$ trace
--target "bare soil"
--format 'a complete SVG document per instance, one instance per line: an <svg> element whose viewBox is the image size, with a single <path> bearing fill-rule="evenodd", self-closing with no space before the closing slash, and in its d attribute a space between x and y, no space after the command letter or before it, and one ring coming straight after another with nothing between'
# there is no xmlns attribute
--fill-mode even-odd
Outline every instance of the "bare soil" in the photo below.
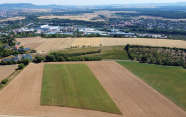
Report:
<svg viewBox="0 0 186 117"><path fill-rule="evenodd" d="M85 117L89 116L102 117L120 117L124 116L131 117L137 117L142 116L151 117L155 116L158 117L162 116L163 117L186 117L186 112L173 103L165 97L149 86L130 72L120 65L114 62L110 61L101 61L99 62L70 62L56 63L58 62L50 63L43 63L37 64L31 63L10 83L0 92L0 115L4 115L35 116L40 116L59 117L63 116L64 117ZM108 93L119 108L122 111L123 115L120 115L103 112L97 111L80 109L63 107L51 106L40 106L40 100L42 81L43 70L44 64L65 64L82 63L86 63L97 78Z"/></svg>
<svg viewBox="0 0 186 117"><path fill-rule="evenodd" d="M4 79L11 75L18 67L18 65L11 65L1 66L0 64L0 82Z"/></svg>

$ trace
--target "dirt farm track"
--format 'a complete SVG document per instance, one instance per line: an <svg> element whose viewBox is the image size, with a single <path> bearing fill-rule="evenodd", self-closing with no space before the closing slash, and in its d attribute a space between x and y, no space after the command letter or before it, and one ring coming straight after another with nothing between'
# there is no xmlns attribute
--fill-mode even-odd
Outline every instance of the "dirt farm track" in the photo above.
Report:
<svg viewBox="0 0 186 117"><path fill-rule="evenodd" d="M31 63L9 84L0 92L0 115L28 116L33 116L66 117L186 117L186 112L166 98L142 81L120 65L113 61L102 61L98 62L80 62L82 63L86 63L108 93L124 115L118 115L104 112L89 110L80 109L63 107L47 106L40 106L40 100L42 80L43 68L46 63L42 63L38 64ZM76 62L71 62L65 63L47 63L50 64L72 64Z"/></svg>
<svg viewBox="0 0 186 117"><path fill-rule="evenodd" d="M173 47L182 48L186 48L186 41L180 40L161 39L142 38L107 38L103 37L85 38L47 38L35 37L31 37L29 38L16 38L17 41L22 43L19 45L23 45L25 47L29 47L32 49L36 49L38 53L39 52L46 52L55 50L59 50L67 48L69 48L72 46L77 46L82 47L83 45L86 46L100 46L101 43L103 47L104 46L113 46L130 44L139 45L147 45L156 46Z"/></svg>

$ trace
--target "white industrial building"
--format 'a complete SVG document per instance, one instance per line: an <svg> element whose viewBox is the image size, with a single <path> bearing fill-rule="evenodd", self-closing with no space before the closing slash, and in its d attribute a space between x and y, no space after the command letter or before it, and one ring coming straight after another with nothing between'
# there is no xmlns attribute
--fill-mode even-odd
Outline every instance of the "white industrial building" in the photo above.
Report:
<svg viewBox="0 0 186 117"><path fill-rule="evenodd" d="M41 27L36 28L37 30L48 31L56 31L60 30L60 27L58 26L54 26L44 25L39 26Z"/></svg>

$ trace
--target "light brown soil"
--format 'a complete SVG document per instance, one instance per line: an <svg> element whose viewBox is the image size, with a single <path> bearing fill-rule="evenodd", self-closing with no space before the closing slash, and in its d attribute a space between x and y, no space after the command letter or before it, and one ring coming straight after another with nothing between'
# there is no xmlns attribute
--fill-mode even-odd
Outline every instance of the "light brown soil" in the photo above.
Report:
<svg viewBox="0 0 186 117"><path fill-rule="evenodd" d="M62 117L88 117L86 116L95 117L120 117L124 116L128 117L133 116L140 117L138 116L154 117L152 116L161 117L186 117L186 112L184 111L166 98L149 86L142 81L127 70L115 62L102 61L100 62L77 62L80 63L86 63L90 68L95 75L121 111L122 111L123 115L118 115L104 112L88 110L72 108L52 106L40 106L40 98L41 92L42 78L44 63L37 64L31 63L9 84L0 92L0 114L4 115L37 116ZM62 64L67 64L78 63L76 62L71 62L65 63L59 63ZM60 64L58 63L48 63L51 64Z"/></svg>
<svg viewBox="0 0 186 117"><path fill-rule="evenodd" d="M0 66L0 83L1 81L2 80L6 78L12 74L15 70L16 69L18 68L18 65L8 65L4 66Z"/></svg>

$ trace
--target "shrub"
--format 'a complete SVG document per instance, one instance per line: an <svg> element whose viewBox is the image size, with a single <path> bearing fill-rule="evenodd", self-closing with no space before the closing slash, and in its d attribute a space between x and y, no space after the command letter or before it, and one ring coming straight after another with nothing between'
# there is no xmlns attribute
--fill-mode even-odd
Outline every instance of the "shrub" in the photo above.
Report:
<svg viewBox="0 0 186 117"><path fill-rule="evenodd" d="M142 62L146 63L148 59L149 58L145 55L143 55L141 59Z"/></svg>
<svg viewBox="0 0 186 117"><path fill-rule="evenodd" d="M8 65L12 65L13 63L11 59L10 61L8 61L7 65L8 63Z"/></svg>
<svg viewBox="0 0 186 117"><path fill-rule="evenodd" d="M6 79L2 80L1 82L2 84L6 84L8 81L7 77Z"/></svg>
<svg viewBox="0 0 186 117"><path fill-rule="evenodd" d="M35 62L39 63L40 62L44 60L44 57L40 56L36 56L35 58Z"/></svg>
<svg viewBox="0 0 186 117"><path fill-rule="evenodd" d="M184 63L183 68L186 68L186 64L185 65Z"/></svg>
<svg viewBox="0 0 186 117"><path fill-rule="evenodd" d="M18 67L19 69L23 69L25 67L23 63L19 64Z"/></svg>

